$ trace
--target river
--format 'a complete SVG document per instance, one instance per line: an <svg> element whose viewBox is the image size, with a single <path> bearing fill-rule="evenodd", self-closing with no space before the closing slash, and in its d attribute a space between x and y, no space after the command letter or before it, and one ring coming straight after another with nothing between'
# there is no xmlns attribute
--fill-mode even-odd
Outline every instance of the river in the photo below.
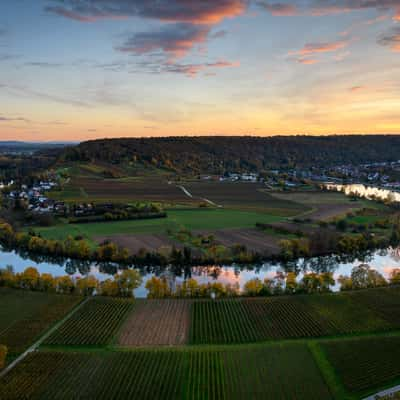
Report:
<svg viewBox="0 0 400 400"><path fill-rule="evenodd" d="M277 271L285 272L294 270L299 272L299 278L306 272L333 272L335 279L342 275L350 275L352 268L365 262L388 278L392 270L400 267L400 247L364 254L352 259L339 259L335 256L315 258L307 260L300 259L295 262L284 264L277 264L265 263L258 265L239 266L235 265L224 266L192 267L183 268L177 267L155 267L139 268L143 278L143 283L135 292L136 297L141 298L146 297L147 293L145 286L146 281L153 276L167 276L172 286L188 278L195 278L199 283L216 282L229 283L233 284L237 282L242 287L249 280L256 277L261 279L274 277ZM26 268L30 266L36 267L40 273L50 273L54 276L69 275L76 278L90 274L95 276L101 281L111 277L117 272L118 267L110 263L96 263L72 260L51 260L45 257L38 257L20 254L14 251L8 251L0 249L0 269L9 265L13 266L15 272L21 272ZM337 284L333 289L337 292L339 288Z"/></svg>

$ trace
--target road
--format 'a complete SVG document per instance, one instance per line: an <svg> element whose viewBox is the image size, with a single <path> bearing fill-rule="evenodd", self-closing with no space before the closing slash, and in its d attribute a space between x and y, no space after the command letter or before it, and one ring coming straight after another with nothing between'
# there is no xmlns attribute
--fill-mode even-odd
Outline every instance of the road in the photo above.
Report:
<svg viewBox="0 0 400 400"><path fill-rule="evenodd" d="M394 393L400 392L400 385L398 385L394 387L377 393L373 395L363 399L364 400L376 400L380 398L381 397L396 394Z"/></svg>

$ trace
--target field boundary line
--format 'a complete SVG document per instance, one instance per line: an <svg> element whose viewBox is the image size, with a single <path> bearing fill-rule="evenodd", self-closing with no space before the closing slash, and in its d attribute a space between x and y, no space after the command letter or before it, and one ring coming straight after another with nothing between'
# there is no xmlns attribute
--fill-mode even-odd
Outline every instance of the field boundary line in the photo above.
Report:
<svg viewBox="0 0 400 400"><path fill-rule="evenodd" d="M2 378L9 372L29 354L37 350L38 347L55 331L68 319L85 304L91 299L88 297L82 301L75 307L63 318L57 322L48 330L35 342L26 350L8 365L5 369L0 372L0 379Z"/></svg>

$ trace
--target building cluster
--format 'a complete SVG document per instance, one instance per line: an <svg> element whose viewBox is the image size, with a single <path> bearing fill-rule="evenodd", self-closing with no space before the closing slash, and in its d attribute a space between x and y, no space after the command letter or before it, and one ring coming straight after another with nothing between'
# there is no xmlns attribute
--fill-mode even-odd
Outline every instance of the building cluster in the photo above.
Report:
<svg viewBox="0 0 400 400"><path fill-rule="evenodd" d="M29 188L27 185L21 185L20 189L11 190L7 195L10 201L23 203L29 211L36 213L49 213L64 214L67 208L66 204L64 202L51 199L46 196L46 193L56 188L58 184L53 181L41 181Z"/></svg>

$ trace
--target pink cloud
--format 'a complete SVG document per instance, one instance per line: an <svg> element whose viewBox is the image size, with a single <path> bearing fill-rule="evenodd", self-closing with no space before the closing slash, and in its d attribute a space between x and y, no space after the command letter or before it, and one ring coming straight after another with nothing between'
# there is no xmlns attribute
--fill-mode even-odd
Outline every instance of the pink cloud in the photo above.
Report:
<svg viewBox="0 0 400 400"><path fill-rule="evenodd" d="M216 24L227 18L231 18L243 14L246 10L248 6L248 0L135 0L98 0L94 1L82 0L51 0L58 6L50 6L46 7L46 11L68 18L83 22L92 22L100 19L104 19L126 17L140 17L156 19L163 21L176 22L187 22L199 24Z"/></svg>
<svg viewBox="0 0 400 400"><path fill-rule="evenodd" d="M364 86L354 86L348 89L350 90L348 91L353 92L357 92L362 91L366 89Z"/></svg>
<svg viewBox="0 0 400 400"><path fill-rule="evenodd" d="M314 59L304 58L300 58L296 60L298 63L306 65L313 65L321 62L319 61L321 60Z"/></svg>
<svg viewBox="0 0 400 400"><path fill-rule="evenodd" d="M312 54L334 52L342 49L348 46L349 41L344 40L340 40L342 41L327 42L313 43L309 43L305 45L301 50L289 52L289 55L300 55L304 56Z"/></svg>

